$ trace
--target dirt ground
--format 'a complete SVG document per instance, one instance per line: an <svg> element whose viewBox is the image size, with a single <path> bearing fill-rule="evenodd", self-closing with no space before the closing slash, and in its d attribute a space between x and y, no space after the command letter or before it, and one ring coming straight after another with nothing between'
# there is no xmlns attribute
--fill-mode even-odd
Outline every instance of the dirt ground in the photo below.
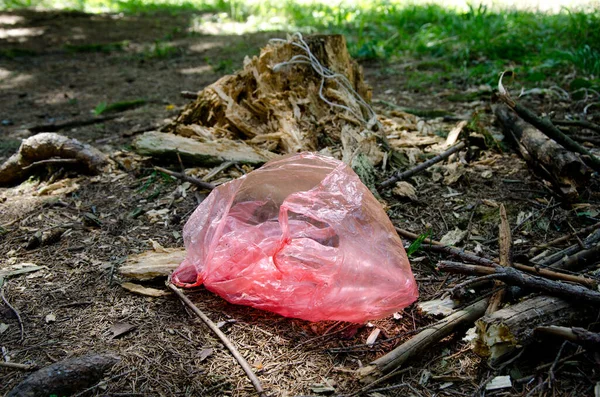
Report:
<svg viewBox="0 0 600 397"><path fill-rule="evenodd" d="M16 187L0 188L0 270L22 263L35 263L44 269L5 280L4 295L19 312L25 332L21 342L18 318L5 304L0 310L0 344L3 360L42 367L70 357L109 352L122 357L102 383L81 396L253 396L253 388L225 348L174 296L155 298L138 296L121 288L117 269L129 255L150 250L154 241L164 247L182 247L181 227L202 197L193 188L156 175L148 161L141 161L129 151L134 132L151 129L177 114L188 101L179 92L197 91L240 66L246 55L252 56L273 37L285 37L285 33L275 32L230 36L189 33L194 14L144 16L90 15L74 12L0 12L0 162L16 151L32 126L90 117L100 104L145 99L145 104L119 113L117 118L102 123L60 131L133 165L125 171L116 167L102 176L88 177L50 173L49 178L32 179ZM390 217L397 226L420 234L430 228L437 240L456 228L470 231L470 238L461 246L497 258L499 215L494 203L504 203L513 230L514 256L522 259L531 247L599 221L598 178L582 190L577 205L567 204L515 152L482 148L476 149L454 182L437 178L432 170L415 179L417 200L387 198ZM230 304L202 288L185 293L231 338L253 368L272 396L316 395L319 385L333 385L335 395L351 393L361 387L353 372L409 338L412 332L435 321L411 306L395 317L360 326L336 322L310 323ZM388 384L409 384L414 395L471 395L490 374L509 374L516 378L535 375L532 381L485 395L527 395L548 373L535 368L554 360L562 342L543 338L529 347L518 361L499 370L471 352L460 331L408 363L411 368ZM480 112L481 122L491 133L498 134L489 112L489 91L458 85L454 92L441 85L416 92L404 89L403 64L367 64L363 65L367 82L373 87L374 101L387 101L411 108L440 109L459 116ZM585 353L560 367L553 386L554 395L589 396L599 378L594 355ZM440 256L419 251L411 258L422 301L439 297L463 278L439 273L434 268ZM534 101L540 111L562 114L579 110L580 104L558 103L553 97L540 95ZM0 367L0 393L6 393L26 377L27 372ZM380 345L348 349L364 343L374 327L381 328ZM40 195L40 188L72 176L60 191ZM372 396L406 395L407 389L373 391ZM484 92L457 103L448 98L464 92ZM50 234L61 236L36 246L35 233ZM226 179L242 175L234 168L219 177ZM457 121L436 124L447 133ZM122 323L134 326L127 333L117 332ZM421 380L428 371L432 376L427 383ZM160 279L153 286L165 289ZM577 350L569 345L569 355Z"/></svg>

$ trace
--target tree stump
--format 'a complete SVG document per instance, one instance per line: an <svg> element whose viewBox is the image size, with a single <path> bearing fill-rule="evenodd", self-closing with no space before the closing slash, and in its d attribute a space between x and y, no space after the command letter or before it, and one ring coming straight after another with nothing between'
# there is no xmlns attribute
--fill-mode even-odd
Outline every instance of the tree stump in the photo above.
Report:
<svg viewBox="0 0 600 397"><path fill-rule="evenodd" d="M298 35L286 41L273 41L263 48L258 56L245 60L243 69L235 74L223 77L198 93L198 98L187 106L175 120L163 130L180 135L193 136L202 140L222 138L242 140L253 146L279 153L292 153L304 151L316 151L329 147L334 149L332 154L352 166L358 165L366 157L371 165L379 163L383 157L378 141L384 139L383 131L377 131L377 123L372 114L356 94L367 103L371 100L371 88L365 84L361 67L352 60L347 50L345 38L341 35L311 36L305 40ZM308 53L298 46L306 44L321 65L338 74L335 78L324 79L316 70L320 66L301 61L308 59ZM346 78L350 89L345 88L342 75Z"/></svg>

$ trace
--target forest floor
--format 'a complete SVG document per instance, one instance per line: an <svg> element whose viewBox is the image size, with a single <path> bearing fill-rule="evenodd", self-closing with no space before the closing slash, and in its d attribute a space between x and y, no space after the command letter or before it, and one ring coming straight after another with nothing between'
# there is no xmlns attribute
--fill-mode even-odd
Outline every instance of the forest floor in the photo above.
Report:
<svg viewBox="0 0 600 397"><path fill-rule="evenodd" d="M225 348L172 296L150 298L132 294L121 287L116 269L129 255L150 250L155 242L164 247L182 247L181 227L198 203L192 187L182 188L178 181L157 177L149 161L135 161L129 171L116 170L94 177L81 176L47 195L39 191L58 179L32 179L16 187L0 188L0 271L21 263L35 263L44 269L5 280L4 296L20 312L25 338L20 342L19 321L5 304L0 306L0 344L3 360L43 367L69 357L112 351L122 358L102 383L85 394L91 396L251 396L254 390ZM16 151L32 126L90 117L112 103L144 100L107 122L60 131L114 156L128 158L136 131L149 130L173 117L191 100L181 97L180 91L197 91L241 66L245 56L254 56L273 37L285 38L285 32L251 33L239 36L188 31L197 15L188 14L132 16L22 10L0 14L0 163ZM512 229L514 258L525 259L529 248L600 221L600 201L597 177L580 190L577 203L567 203L506 144L493 148L480 147L473 156L453 168L438 169L415 178L416 199L389 198L387 211L395 225L418 234L431 230L436 241L456 229L468 232L468 238L457 245L498 258L498 204L504 203ZM353 372L409 338L412 332L436 321L411 306L397 316L361 326L335 322L311 323L233 305L202 288L185 293L215 322L219 322L255 370L267 391L275 396L314 395L330 384L336 395L350 393L361 388ZM491 374L510 375L514 380L534 374L533 381L513 384L513 388L491 391L485 395L526 395L549 375L537 366L555 361L562 341L541 338L528 346L520 359L497 370L473 353L459 331L409 362L410 369L387 384L409 384L414 395L472 395ZM366 81L373 87L374 104L391 103L411 109L438 110L474 121L493 136L501 136L490 109L491 87L438 84L411 90L403 70L416 68L428 73L436 65L408 58L401 63L363 62ZM584 353L556 368L550 394L578 396L593 395L594 384L600 380L594 355ZM440 297L463 278L435 271L440 255L419 251L410 258L422 301ZM586 103L561 100L541 89L523 100L538 112L556 115L580 114ZM26 372L0 367L0 395L9 391L27 376ZM457 121L432 121L424 113L423 120L436 126L431 134L447 134ZM37 232L46 233L60 229L60 237L38 246L29 243ZM347 348L364 344L374 327L381 329L380 343L372 347ZM396 390L370 392L372 396L398 395ZM239 177L240 171L233 168L223 178ZM134 326L126 334L118 332L123 323ZM577 353L575 346L568 346L562 355Z"/></svg>

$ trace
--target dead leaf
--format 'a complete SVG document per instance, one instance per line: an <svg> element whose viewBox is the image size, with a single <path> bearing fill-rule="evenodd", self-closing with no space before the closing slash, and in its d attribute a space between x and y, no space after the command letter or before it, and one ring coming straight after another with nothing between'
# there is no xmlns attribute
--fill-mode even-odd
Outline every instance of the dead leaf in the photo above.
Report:
<svg viewBox="0 0 600 397"><path fill-rule="evenodd" d="M203 349L199 354L199 362L203 362L205 360L214 353L212 348L206 348L208 349Z"/></svg>
<svg viewBox="0 0 600 397"><path fill-rule="evenodd" d="M487 199L483 199L482 202L484 204L490 207L494 208L498 208L499 206L499 205L496 201Z"/></svg>
<svg viewBox="0 0 600 397"><path fill-rule="evenodd" d="M460 230L459 228L455 228L454 230L450 231L443 236L440 241L443 245L452 246L454 246L460 242L464 239L467 233L467 231Z"/></svg>
<svg viewBox="0 0 600 397"><path fill-rule="evenodd" d="M417 197L415 188L408 182L404 181L396 182L396 186L392 191L396 196L401 197L406 197L413 201L417 201L418 199Z"/></svg>
<svg viewBox="0 0 600 397"><path fill-rule="evenodd" d="M51 313L45 316L45 322L47 323L51 323L56 321L56 315L52 313Z"/></svg>
<svg viewBox="0 0 600 397"><path fill-rule="evenodd" d="M131 292L141 295L153 297L160 297L170 295L170 292L153 288L150 288L142 286L141 285L129 282L126 282L121 284L123 288Z"/></svg>
<svg viewBox="0 0 600 397"><path fill-rule="evenodd" d="M451 314L456 306L456 302L449 297L441 299L437 299L423 302L417 304L418 309L424 313L435 316L442 315L446 316Z"/></svg>
<svg viewBox="0 0 600 397"><path fill-rule="evenodd" d="M127 323L116 322L111 328L110 331L112 334L112 339L114 339L124 335L138 328L134 325Z"/></svg>
<svg viewBox="0 0 600 397"><path fill-rule="evenodd" d="M489 391L492 390L496 390L501 389L508 388L512 387L512 383L509 375L504 375L506 376L497 376L490 381L486 386L485 389Z"/></svg>

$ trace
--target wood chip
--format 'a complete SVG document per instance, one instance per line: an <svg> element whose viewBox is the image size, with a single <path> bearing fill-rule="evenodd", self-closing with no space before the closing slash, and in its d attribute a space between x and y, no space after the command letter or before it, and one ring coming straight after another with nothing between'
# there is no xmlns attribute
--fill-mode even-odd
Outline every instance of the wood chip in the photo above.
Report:
<svg viewBox="0 0 600 397"><path fill-rule="evenodd" d="M126 282L121 284L123 288L131 292L141 295L153 297L160 297L170 295L170 292L153 288L145 287L138 284L133 283L129 282Z"/></svg>
<svg viewBox="0 0 600 397"><path fill-rule="evenodd" d="M165 248L165 252L148 251L141 254L131 256L127 259L126 264L120 267L118 271L122 276L138 280L149 280L160 277L167 277L172 271L176 269L185 258L185 249L181 248Z"/></svg>
<svg viewBox="0 0 600 397"><path fill-rule="evenodd" d="M124 335L138 328L134 325L127 323L117 322L111 327L110 331L112 334L112 339L114 339Z"/></svg>
<svg viewBox="0 0 600 397"><path fill-rule="evenodd" d="M494 390L502 389L512 387L512 383L509 375L505 375L507 376L498 376L494 378L486 385L485 389L489 391Z"/></svg>

